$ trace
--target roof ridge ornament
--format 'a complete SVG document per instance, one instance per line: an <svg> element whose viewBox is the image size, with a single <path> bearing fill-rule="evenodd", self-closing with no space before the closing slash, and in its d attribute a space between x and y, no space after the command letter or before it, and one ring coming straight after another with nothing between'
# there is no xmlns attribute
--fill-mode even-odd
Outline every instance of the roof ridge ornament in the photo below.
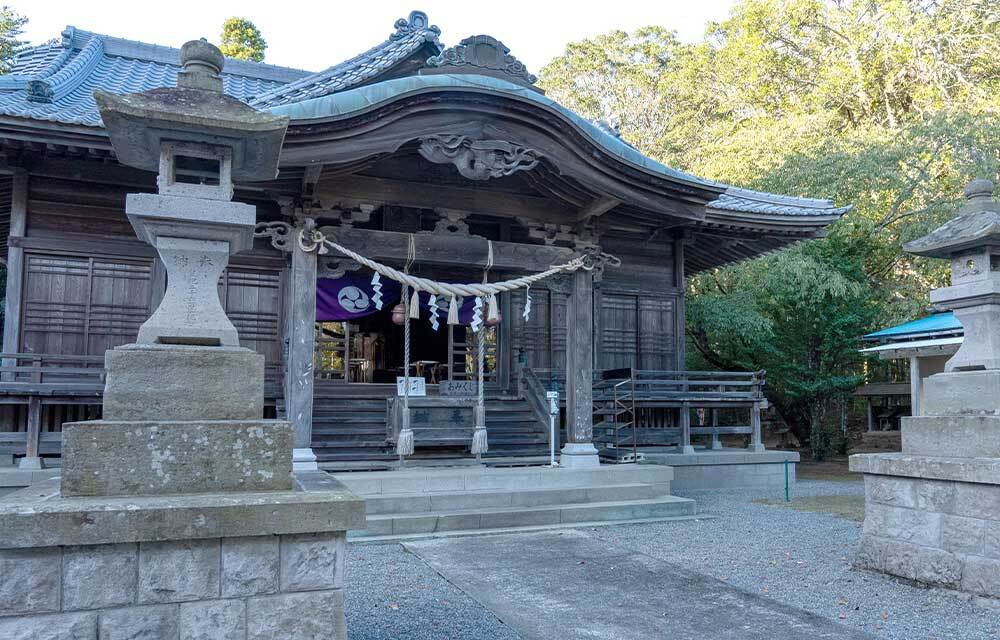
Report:
<svg viewBox="0 0 1000 640"><path fill-rule="evenodd" d="M430 25L428 15L424 12L416 10L411 12L407 18L400 18L394 24L395 32L389 36L389 40L398 40L416 33L423 32L426 41L436 42L441 33L440 27L434 25Z"/></svg>
<svg viewBox="0 0 1000 640"><path fill-rule="evenodd" d="M459 44L444 50L439 55L428 58L425 68L420 70L421 75L437 73L471 73L492 76L522 85L543 93L535 84L538 78L529 72L524 64L510 53L510 49L500 41L490 35L475 35L463 39Z"/></svg>

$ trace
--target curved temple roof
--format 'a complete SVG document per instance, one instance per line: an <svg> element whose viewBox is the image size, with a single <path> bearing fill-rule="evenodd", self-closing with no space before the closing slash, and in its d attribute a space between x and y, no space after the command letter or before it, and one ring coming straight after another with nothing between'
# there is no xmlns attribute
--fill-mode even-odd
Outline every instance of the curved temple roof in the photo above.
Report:
<svg viewBox="0 0 1000 640"><path fill-rule="evenodd" d="M706 204L706 223L725 225L764 218L800 226L803 232L818 232L850 208L836 206L829 200L801 198L747 190L705 180L671 168L648 158L604 127L579 116L533 88L488 75L449 73L414 75L416 69L404 67L425 49L434 56L442 51L439 28L430 24L425 13L415 12L395 23L395 31L383 42L346 61L316 73L264 64L228 59L223 75L225 92L254 106L301 120L332 117L364 109L416 91L455 90L487 92L533 102L558 112L609 154L653 176L690 184L718 193L717 199ZM95 89L118 93L133 92L174 85L179 65L179 50L121 39L67 27L59 43L37 46L20 53L8 74L0 76L0 116L39 121L39 125L64 125L100 128L102 123L92 96Z"/></svg>

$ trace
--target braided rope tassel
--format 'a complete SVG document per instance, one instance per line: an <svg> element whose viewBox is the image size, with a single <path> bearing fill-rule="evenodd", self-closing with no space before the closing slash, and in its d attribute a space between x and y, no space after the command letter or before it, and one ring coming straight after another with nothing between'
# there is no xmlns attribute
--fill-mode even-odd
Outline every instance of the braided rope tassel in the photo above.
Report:
<svg viewBox="0 0 1000 640"><path fill-rule="evenodd" d="M410 362L410 332L409 303L405 286L402 294L405 310L404 315L404 389L402 423L396 447L396 452L399 457L401 466L404 464L404 457L414 454L414 435L410 427L409 396L409 379L408 375Z"/></svg>
<svg viewBox="0 0 1000 640"><path fill-rule="evenodd" d="M477 461L481 462L481 456L488 451L488 443L487 430L485 422L486 415L485 408L484 379L485 357L485 339L486 329L482 327L477 331L478 339L477 359L478 377L477 404L475 414L475 427L472 441L471 452L476 455Z"/></svg>

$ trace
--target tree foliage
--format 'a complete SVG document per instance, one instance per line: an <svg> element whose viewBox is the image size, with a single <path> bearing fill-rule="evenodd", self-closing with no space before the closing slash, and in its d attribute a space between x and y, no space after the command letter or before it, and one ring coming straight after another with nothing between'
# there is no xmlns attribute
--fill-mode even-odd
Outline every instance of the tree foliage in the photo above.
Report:
<svg viewBox="0 0 1000 640"><path fill-rule="evenodd" d="M0 9L0 72L6 72L9 68L10 61L24 44L19 38L28 19L6 5L2 5Z"/></svg>
<svg viewBox="0 0 1000 640"><path fill-rule="evenodd" d="M782 193L830 198L855 207L822 239L775 255L697 275L689 281L688 326L692 367L707 363L721 368L768 369L769 397L800 437L815 430L827 406L858 382L862 369L856 337L877 326L911 317L927 305L929 289L944 283L944 265L902 253L901 245L941 224L956 211L965 182L976 176L996 177L1000 156L1000 4L992 0L740 0L724 22L709 24L701 41L683 44L666 26L647 27L630 33L617 31L573 44L539 74L547 94L586 116L618 123L623 137L649 155L668 164L719 181Z"/></svg>
<svg viewBox="0 0 1000 640"><path fill-rule="evenodd" d="M235 17L229 17L223 24L220 49L225 56L238 59L259 62L264 60L267 44L260 31L253 22L245 18Z"/></svg>

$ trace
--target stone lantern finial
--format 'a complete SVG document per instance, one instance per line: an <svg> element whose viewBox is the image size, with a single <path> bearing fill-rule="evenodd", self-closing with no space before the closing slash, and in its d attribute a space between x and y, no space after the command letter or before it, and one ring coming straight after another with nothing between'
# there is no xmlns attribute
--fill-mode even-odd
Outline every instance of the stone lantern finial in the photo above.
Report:
<svg viewBox="0 0 1000 640"><path fill-rule="evenodd" d="M177 77L177 86L182 88L199 89L221 93L224 89L221 75L225 62L225 58L220 49L203 38L198 40L191 40L182 45L180 53L180 60L182 68Z"/></svg>

